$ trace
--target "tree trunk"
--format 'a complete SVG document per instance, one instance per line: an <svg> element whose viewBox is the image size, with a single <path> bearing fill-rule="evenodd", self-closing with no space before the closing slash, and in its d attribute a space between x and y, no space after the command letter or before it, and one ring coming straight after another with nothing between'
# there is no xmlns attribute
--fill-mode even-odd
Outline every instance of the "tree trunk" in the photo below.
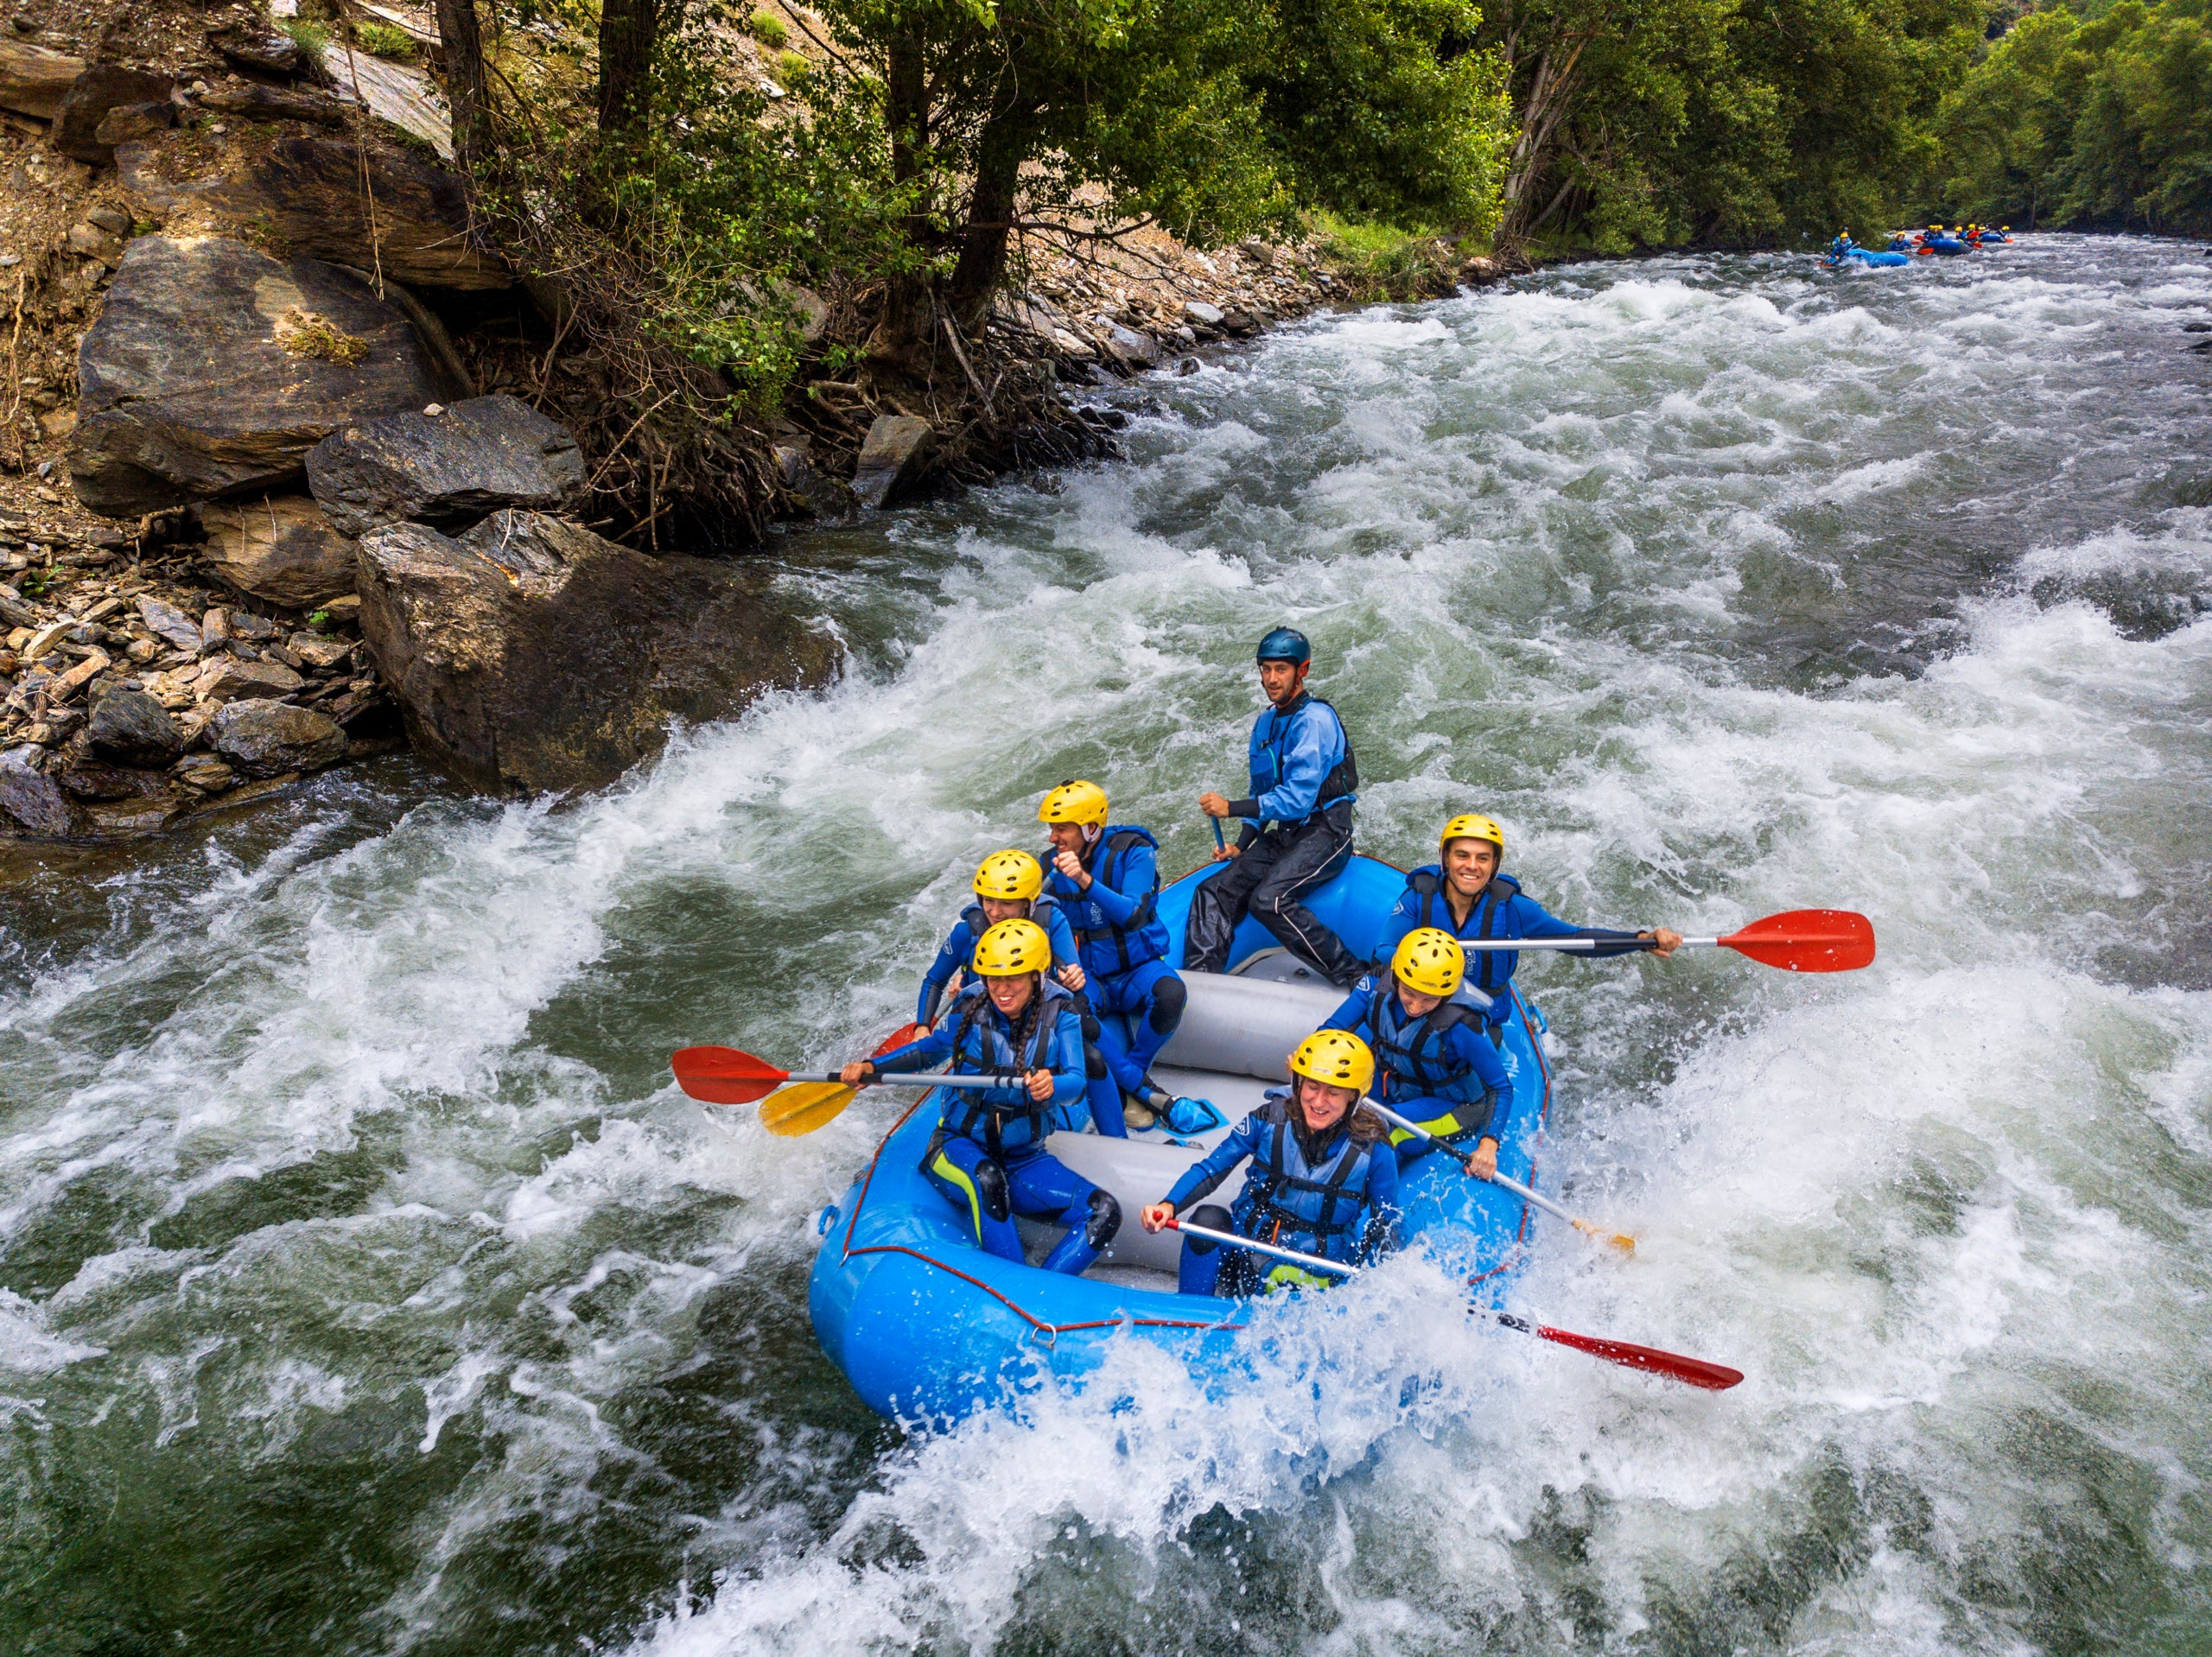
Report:
<svg viewBox="0 0 2212 1657"><path fill-rule="evenodd" d="M659 21L657 0L603 0L599 33L599 126L602 139L635 135L649 117L652 91L652 66Z"/></svg>
<svg viewBox="0 0 2212 1657"><path fill-rule="evenodd" d="M931 254L935 238L929 213L927 166L929 140L926 55L920 35L903 32L893 36L886 56L886 109L894 184L914 193L901 225L918 261ZM868 343L869 354L911 371L920 371L918 359L935 331L936 306L928 278L918 271L894 274L887 281L884 314Z"/></svg>
<svg viewBox="0 0 2212 1657"><path fill-rule="evenodd" d="M962 231L958 257L951 277L948 305L956 325L972 338L980 331L1005 270L1007 243L1016 201L1022 146L1008 119L1002 117L991 122L982 136L966 223Z"/></svg>
<svg viewBox="0 0 2212 1657"><path fill-rule="evenodd" d="M453 141L459 168L465 177L471 174L477 161L490 150L482 47L473 0L436 0L435 14L447 94L451 107Z"/></svg>

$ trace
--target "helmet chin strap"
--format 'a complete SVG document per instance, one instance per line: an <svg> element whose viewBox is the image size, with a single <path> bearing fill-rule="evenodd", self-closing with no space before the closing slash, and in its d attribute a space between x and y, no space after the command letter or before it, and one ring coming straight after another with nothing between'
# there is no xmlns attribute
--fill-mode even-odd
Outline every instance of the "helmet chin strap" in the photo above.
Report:
<svg viewBox="0 0 2212 1657"><path fill-rule="evenodd" d="M1104 825L1099 824L1084 823L1079 826L1084 841L1087 845L1095 842L1103 833Z"/></svg>

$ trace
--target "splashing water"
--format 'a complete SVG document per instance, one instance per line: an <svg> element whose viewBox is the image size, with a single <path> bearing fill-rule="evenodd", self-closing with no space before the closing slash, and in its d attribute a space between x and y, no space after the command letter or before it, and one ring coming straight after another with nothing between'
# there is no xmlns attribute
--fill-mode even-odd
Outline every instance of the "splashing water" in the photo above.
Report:
<svg viewBox="0 0 2212 1657"><path fill-rule="evenodd" d="M1977 260L1832 279L1782 257L1580 267L1468 299L1313 320L1190 376L1128 389L1133 458L795 543L784 585L842 630L853 665L839 687L689 734L625 786L565 809L462 800L406 759L329 779L276 811L133 856L56 857L0 887L0 1413L7 1420L0 1648L60 1652L1186 1651L2196 1651L2211 1619L2212 1324L2211 890L2212 465L2202 443L2207 369L2175 329L2212 314L2212 270L2189 244L2042 237ZM1034 797L1067 775L1093 776L1186 867L1211 848L1192 797L1239 780L1252 639L1286 619L1306 629L1360 750L1363 845L1412 864L1452 809L1498 815L1526 885L1564 915L1706 930L1815 903L1871 912L1884 953L1867 973L1801 980L1731 958L1526 966L1566 1047L1550 1154L1577 1206L1642 1235L1626 1267L1549 1232L1522 1292L1550 1322L1718 1357L1750 1375L1728 1394L1691 1394L1460 1320L1442 1273L1411 1254L1351 1293L1265 1307L1261 1384L1218 1407L1141 1345L1117 1353L1112 1386L924 1440L873 1419L818 1354L804 1310L813 1211L867 1155L896 1105L871 1098L798 1141L682 1100L664 1069L672 1047L715 1039L812 1062L849 1055L897 1020L981 854L1032 840Z"/></svg>

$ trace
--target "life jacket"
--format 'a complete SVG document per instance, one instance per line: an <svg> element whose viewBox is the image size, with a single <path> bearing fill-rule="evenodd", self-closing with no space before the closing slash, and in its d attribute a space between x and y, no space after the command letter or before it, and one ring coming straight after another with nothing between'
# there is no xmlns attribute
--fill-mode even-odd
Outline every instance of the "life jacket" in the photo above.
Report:
<svg viewBox="0 0 2212 1657"><path fill-rule="evenodd" d="M1452 1055L1449 1046L1452 1030L1470 1024L1481 1034L1487 1020L1480 1011L1464 1002L1446 1000L1419 1019L1407 1014L1392 982L1386 981L1371 998L1367 1015L1374 1060L1386 1076L1386 1096L1391 1099L1433 1096L1471 1104L1494 1091L1483 1086L1472 1066Z"/></svg>
<svg viewBox="0 0 2212 1657"><path fill-rule="evenodd" d="M988 997L987 986L979 981L963 989L957 1003L958 1019L954 1031L951 1074L1020 1074L1039 1068L1050 1069L1059 1014L1071 1007L1071 994L1046 975L1039 982L1042 999L1027 1053L1017 1051ZM1020 1103L995 1101L986 1095L963 1090L953 1095L943 1117L943 1129L980 1143L994 1159L1043 1145L1054 1105L1034 1101L1017 1082L1011 1090L1020 1093Z"/></svg>
<svg viewBox="0 0 2212 1657"><path fill-rule="evenodd" d="M1455 922L1444 888L1444 879L1438 868L1424 867L1408 875L1408 888L1417 895L1414 926L1438 928L1464 942L1522 936L1516 931L1500 934L1497 930L1506 905L1521 892L1517 879L1501 872L1494 874L1475 901L1464 926ZM1470 951L1466 967L1478 988L1496 997L1508 985L1518 962L1518 951Z"/></svg>
<svg viewBox="0 0 2212 1657"><path fill-rule="evenodd" d="M1263 783L1258 776L1253 778L1256 795L1281 784L1283 774L1282 744L1294 728L1298 714L1311 704L1326 709L1344 739L1344 756L1324 779L1311 815L1294 822L1278 825L1287 828L1299 826L1338 803L1356 798L1358 784L1356 760L1347 729L1332 703L1303 692L1285 711L1271 706L1261 718L1271 721L1262 740L1262 752L1267 755L1271 772Z"/></svg>
<svg viewBox="0 0 2212 1657"><path fill-rule="evenodd" d="M1318 1165L1307 1162L1290 1119L1289 1101L1275 1097L1266 1101L1257 1114L1269 1133L1264 1149L1250 1159L1246 1184L1236 1207L1235 1217L1241 1235L1335 1260L1348 1260L1358 1241L1354 1233L1364 1212L1369 1164L1375 1146L1358 1144L1346 1128L1336 1155Z"/></svg>
<svg viewBox="0 0 2212 1657"><path fill-rule="evenodd" d="M1156 862L1153 883L1126 924L1116 924L1100 905L1085 895L1060 892L1055 898L1071 920L1085 971L1106 977L1117 976L1166 954L1169 942L1166 928L1156 917L1160 885ZM1104 835L1090 868L1094 887L1102 883L1119 892L1118 877L1133 848L1141 844L1158 851L1156 837L1141 826L1113 828Z"/></svg>

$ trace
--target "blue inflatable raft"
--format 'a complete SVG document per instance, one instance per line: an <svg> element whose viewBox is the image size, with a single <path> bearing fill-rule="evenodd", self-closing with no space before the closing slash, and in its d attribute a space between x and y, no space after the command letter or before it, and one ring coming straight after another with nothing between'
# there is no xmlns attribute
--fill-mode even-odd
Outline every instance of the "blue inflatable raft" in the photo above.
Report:
<svg viewBox="0 0 2212 1657"><path fill-rule="evenodd" d="M1905 252L1877 251L1860 246L1842 234L1833 239L1821 263L1828 269L1841 269L1851 263L1871 267L1910 265L1911 256Z"/></svg>
<svg viewBox="0 0 2212 1657"><path fill-rule="evenodd" d="M1141 1340L1176 1355L1212 1396L1238 1383L1248 1303L1181 1295L1176 1289L1177 1237L1144 1234L1135 1216L1287 1075L1287 1054L1342 1000L1249 919L1238 930L1229 975L1185 975L1191 999L1181 1025L1154 1069L1158 1081L1176 1094L1211 1099L1228 1123L1181 1145L1158 1128L1119 1140L1088 1132L1054 1133L1048 1146L1065 1164L1116 1194L1126 1221L1107 1254L1082 1278L1047 1273L1034 1266L1060 1237L1058 1228L1023 1222L1028 1263L1015 1263L983 1252L959 1214L920 1176L919 1163L937 1120L935 1108L920 1102L892 1128L841 1200L821 1214L823 1241L810 1279L810 1311L821 1346L873 1410L906 1423L944 1425L979 1410L1018 1406L1021 1395L1052 1382L1078 1388L1116 1341ZM1433 1155L1413 1165L1401 1188L1408 1234L1493 1294L1522 1263L1534 1216L1497 1186L1467 1178L1452 1160ZM1499 1170L1535 1188L1550 1086L1541 1015L1522 998L1501 1051L1515 1086L1513 1109L1500 1127ZM1383 919L1405 886L1402 871L1361 856L1307 903L1359 955L1372 955ZM1169 959L1179 959L1192 894L1219 867L1211 864L1163 891L1159 911L1173 935ZM1241 1169L1221 1189L1224 1200L1239 1188Z"/></svg>

